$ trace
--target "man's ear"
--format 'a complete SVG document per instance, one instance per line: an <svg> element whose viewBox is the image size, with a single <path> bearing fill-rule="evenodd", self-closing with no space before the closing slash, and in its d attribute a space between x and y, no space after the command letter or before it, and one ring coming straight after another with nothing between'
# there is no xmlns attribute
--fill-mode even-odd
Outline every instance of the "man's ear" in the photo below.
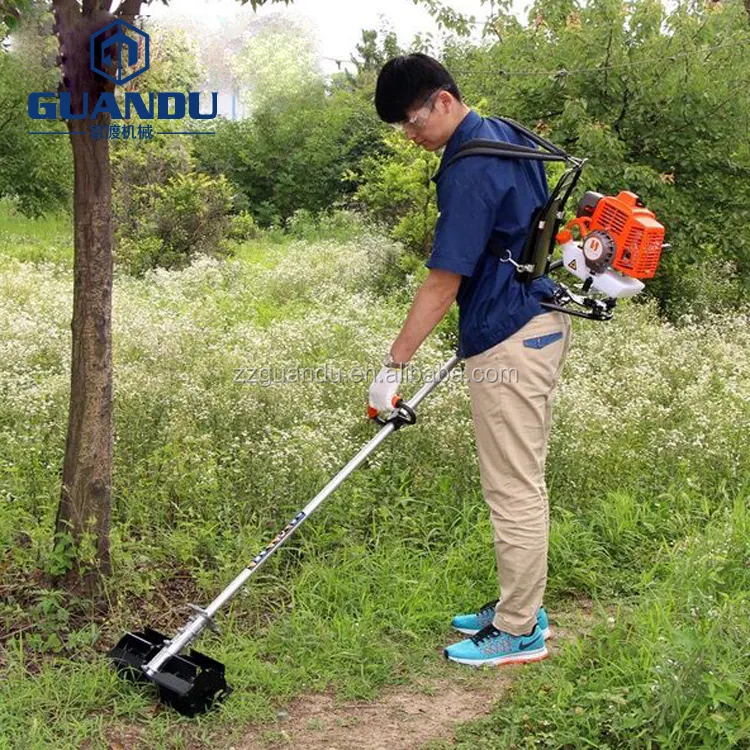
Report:
<svg viewBox="0 0 750 750"><path fill-rule="evenodd" d="M444 114L449 114L451 113L456 101L452 95L448 91L442 90L438 95L438 102Z"/></svg>

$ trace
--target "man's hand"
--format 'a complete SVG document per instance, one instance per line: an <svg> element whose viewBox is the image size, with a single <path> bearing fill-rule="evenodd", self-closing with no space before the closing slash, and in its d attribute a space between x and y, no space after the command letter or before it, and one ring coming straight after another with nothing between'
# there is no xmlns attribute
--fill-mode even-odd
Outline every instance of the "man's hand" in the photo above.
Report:
<svg viewBox="0 0 750 750"><path fill-rule="evenodd" d="M455 299L462 277L458 274L432 268L429 274L417 293L399 335L392 345L390 351L390 356L397 363L406 365L424 340L443 317ZM382 367L369 389L369 406L381 412L389 413L394 409L393 400L401 382L401 368Z"/></svg>
<svg viewBox="0 0 750 750"><path fill-rule="evenodd" d="M379 412L389 414L395 407L394 401L401 381L401 369L384 366L376 376L369 389L368 398L368 405Z"/></svg>

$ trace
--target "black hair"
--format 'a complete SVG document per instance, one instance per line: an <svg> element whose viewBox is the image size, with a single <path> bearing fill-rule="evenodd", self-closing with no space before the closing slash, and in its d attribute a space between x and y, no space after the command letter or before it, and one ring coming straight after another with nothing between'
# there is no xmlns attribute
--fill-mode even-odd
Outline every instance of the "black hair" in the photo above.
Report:
<svg viewBox="0 0 750 750"><path fill-rule="evenodd" d="M378 76L375 95L375 105L379 118L387 123L401 122L407 118L406 112L410 107L418 105L436 90L442 87L453 95L460 102L461 95L455 80L445 67L435 59L422 53L413 53L392 58L384 65Z"/></svg>

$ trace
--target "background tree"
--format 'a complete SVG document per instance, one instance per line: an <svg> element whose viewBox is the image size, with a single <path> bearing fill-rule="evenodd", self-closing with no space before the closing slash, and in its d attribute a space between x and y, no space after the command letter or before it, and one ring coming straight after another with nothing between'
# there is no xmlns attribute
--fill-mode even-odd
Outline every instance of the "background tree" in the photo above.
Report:
<svg viewBox="0 0 750 750"><path fill-rule="evenodd" d="M109 127L110 115L106 111L93 116L93 108L100 95L114 92L114 83L92 72L89 65L89 36L117 18L133 24L144 4L143 0L122 0L113 11L110 0L52 0L53 32L59 41L61 78L58 91L70 94L72 112L86 113L85 119L67 121L73 157L74 189L74 307L71 325L72 335L71 392L60 501L55 526L55 544L70 561L70 572L64 577L67 584L89 592L96 591L100 577L110 571L109 535L111 504L113 433L113 397L111 317L113 272L110 157L108 140L89 137L91 126ZM31 7L28 2L6 2L2 9L5 23L15 24ZM267 0L249 0L254 10ZM88 93L88 111L84 105L84 92Z"/></svg>
<svg viewBox="0 0 750 750"><path fill-rule="evenodd" d="M135 148L127 141L113 141L111 145L115 263L131 274L138 275L154 267L177 268L189 263L196 254L219 255L225 250L222 240L229 228L229 213L232 207L232 190L224 175L210 176L196 172L190 139L181 137L146 139ZM144 95L149 92L170 91L186 94L191 91L202 90L207 71L197 40L183 29L162 24L144 23L144 29L150 35L151 65L147 71L122 87L121 91L131 86ZM172 123L171 129L182 131L192 128L192 121L186 118ZM137 116L129 120L137 126L140 122Z"/></svg>
<svg viewBox="0 0 750 750"><path fill-rule="evenodd" d="M638 193L666 226L674 251L665 254L657 279L648 284L648 294L656 296L663 311L675 316L691 310L697 285L713 285L715 307L731 305L747 293L750 276L750 238L746 230L750 217L750 153L747 140L748 100L739 94L750 86L750 41L740 0L680 4L671 10L654 0L623 4L617 0L540 0L530 7L528 24L521 24L511 13L499 12L494 23L503 40L474 45L452 42L445 49L445 61L472 102L484 101L487 114L504 114L534 127L573 154L590 158L580 188L612 193L626 188ZM731 282L720 294L714 284L728 278Z"/></svg>
<svg viewBox="0 0 750 750"><path fill-rule="evenodd" d="M271 107L280 109L303 93L313 93L317 88L322 94L324 83L312 29L307 24L274 14L257 29L249 28L245 44L236 56L231 59L229 65L240 92L240 97L250 114L257 110Z"/></svg>
<svg viewBox="0 0 750 750"><path fill-rule="evenodd" d="M26 96L29 91L47 91L54 88L59 77L56 62L58 48L55 39L50 36L50 21L46 2L36 2L29 5L24 16L24 24L14 29L13 37L0 47L0 159L0 197L12 198L20 211L29 216L40 216L43 212L71 205L73 183L72 176L72 153L65 138L29 137L28 130L38 130L38 124L28 116ZM49 123L51 129L63 128L61 124Z"/></svg>
<svg viewBox="0 0 750 750"><path fill-rule="evenodd" d="M319 212L334 206L349 205L358 185L359 166L364 159L386 151L383 136L387 130L379 120L372 103L376 76L374 64L368 55L357 74L340 72L327 81L322 75L305 30L291 26L285 19L266 19L259 33L251 36L232 67L237 71L237 78L248 91L246 102L253 115L241 121L222 121L217 124L215 137L195 143L195 153L199 168L216 175L225 174L235 185L241 198L240 206L250 212L260 225L282 224L297 210ZM275 51L272 65L266 66L261 62L267 55L260 53L270 45ZM287 71L283 76L273 75L276 69ZM306 62L301 67L298 61L306 56Z"/></svg>

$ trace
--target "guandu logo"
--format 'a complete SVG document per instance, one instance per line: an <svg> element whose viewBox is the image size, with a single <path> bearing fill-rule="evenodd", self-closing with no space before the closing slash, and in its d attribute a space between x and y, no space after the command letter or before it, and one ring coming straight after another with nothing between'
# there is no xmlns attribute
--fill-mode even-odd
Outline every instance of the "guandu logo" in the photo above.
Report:
<svg viewBox="0 0 750 750"><path fill-rule="evenodd" d="M116 84L122 85L145 72L150 66L149 35L136 27L122 20L118 20L91 35L90 40L90 67L92 71L112 81ZM112 49L117 50L117 75L113 76L106 70L112 63ZM123 66L124 54L127 50L128 67L139 66L136 70L127 75ZM107 38L107 33L112 29L116 29L116 33ZM144 50L139 65L141 40ZM102 68L97 65L96 59L101 59ZM131 31L133 35L128 37L127 30Z"/></svg>
<svg viewBox="0 0 750 750"><path fill-rule="evenodd" d="M125 91L122 109L113 92L101 92L91 108L89 92L83 91L78 112L73 111L71 92L65 91L58 94L51 92L32 92L28 98L28 115L35 120L55 120L59 117L65 120L95 120L101 113L109 113L111 120L129 119L134 112L142 120L182 120L186 115L195 120L216 119L219 92L211 92L211 112L200 113L200 92L190 92L186 95L180 92L149 92L145 99L139 92ZM150 69L150 35L125 21L117 20L89 35L89 67L93 73L121 86ZM91 135L95 138L129 138L130 128L135 139L135 125L91 125ZM154 135L152 126L139 125L138 138L150 138ZM190 131L175 133L162 131L156 134L213 134L213 131ZM59 130L55 132L33 134L62 134Z"/></svg>

